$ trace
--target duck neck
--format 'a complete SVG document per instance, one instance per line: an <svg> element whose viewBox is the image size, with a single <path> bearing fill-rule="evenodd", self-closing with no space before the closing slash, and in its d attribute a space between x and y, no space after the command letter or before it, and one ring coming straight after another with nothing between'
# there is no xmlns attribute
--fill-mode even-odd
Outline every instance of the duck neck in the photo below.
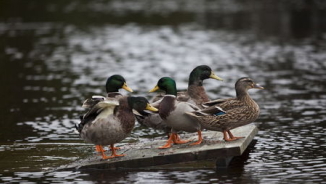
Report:
<svg viewBox="0 0 326 184"><path fill-rule="evenodd" d="M194 99L202 100L202 102L206 102L209 101L209 98L203 86L193 85L189 85L187 91L189 96Z"/></svg>
<svg viewBox="0 0 326 184"><path fill-rule="evenodd" d="M169 94L165 95L160 103L159 108L159 114L162 119L167 119L167 118L170 114L175 108L176 96L174 95L167 95Z"/></svg>
<svg viewBox="0 0 326 184"><path fill-rule="evenodd" d="M193 85L197 86L201 86L203 85L203 81L200 77L200 73L196 72L197 71L192 71L190 74L189 79L188 86Z"/></svg>
<svg viewBox="0 0 326 184"><path fill-rule="evenodd" d="M168 95L172 95L177 96L177 92L176 85L170 85L166 87L166 94Z"/></svg>
<svg viewBox="0 0 326 184"><path fill-rule="evenodd" d="M236 89L236 95L239 100L245 103L252 103L253 101L249 94L247 89L242 89L243 88L239 89Z"/></svg>
<svg viewBox="0 0 326 184"><path fill-rule="evenodd" d="M118 86L120 85L114 83L111 81L107 81L106 84L106 91L107 93L114 92L118 92L121 87L122 86Z"/></svg>
<svg viewBox="0 0 326 184"><path fill-rule="evenodd" d="M121 95L119 92L108 92L107 95L107 97L112 98L114 98Z"/></svg>

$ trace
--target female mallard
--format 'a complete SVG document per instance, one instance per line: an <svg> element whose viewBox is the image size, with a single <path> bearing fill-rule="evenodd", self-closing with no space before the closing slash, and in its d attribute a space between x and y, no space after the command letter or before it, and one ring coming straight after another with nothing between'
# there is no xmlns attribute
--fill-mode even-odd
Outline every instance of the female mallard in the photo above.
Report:
<svg viewBox="0 0 326 184"><path fill-rule="evenodd" d="M159 80L157 84L150 92L153 92L159 89L163 89L166 93L160 102L158 107L159 111L159 115L163 122L168 126L172 128L170 137L165 145L158 148L170 148L172 143L180 144L185 143L190 141L184 141L180 140L177 134L178 131L194 132L198 132L198 141L190 145L196 145L200 144L203 140L201 134L201 126L197 120L192 118L185 113L200 109L198 107L188 102L178 101L177 98L177 93L176 84L174 80L168 77L164 77Z"/></svg>
<svg viewBox="0 0 326 184"><path fill-rule="evenodd" d="M224 136L224 141L231 141L236 140L243 137L234 137L230 130L250 123L254 121L258 118L260 111L259 107L256 102L252 99L248 93L248 89L264 89L263 87L256 83L251 79L247 77L243 77L238 80L235 85L236 94L236 98L223 99L215 100L203 104L208 106L207 108L197 111L186 113L198 120L205 129L218 131L222 131ZM226 113L221 113L218 107L222 108Z"/></svg>
<svg viewBox="0 0 326 184"><path fill-rule="evenodd" d="M219 80L223 80L223 79L214 74L214 73L210 67L206 65L201 65L196 67L190 72L189 78L188 87L187 91L179 92L177 94L177 100L180 101L185 101L196 105L200 108L202 108L202 103L210 101L203 86L203 81L210 78ZM136 118L138 122L142 125L156 129L163 130L166 132L170 132L171 128L166 125L162 120L158 114L152 114L144 112L143 111L141 115L136 115ZM163 97L163 95L157 95L157 96L153 98L154 103L153 104L155 107L155 102L159 102Z"/></svg>
<svg viewBox="0 0 326 184"><path fill-rule="evenodd" d="M87 108L91 108L96 104L101 101L105 99L114 100L118 100L118 98L122 96L120 92L119 94L119 89L125 89L126 91L133 92L133 90L127 86L126 81L121 75L112 75L107 79L105 87L106 89L107 97L99 96L94 96L90 99L85 100L82 107Z"/></svg>
<svg viewBox="0 0 326 184"><path fill-rule="evenodd" d="M117 101L104 100L99 102L95 105L83 116L82 121L84 125L80 133L81 138L87 142L92 143L96 145L100 145L100 151L103 159L107 159L121 156L125 156L116 154L116 149L114 146L114 144L119 142L126 138L131 132L135 124L135 120L134 115L132 109L139 111L148 110L153 111L157 111L157 109L150 105L146 98L142 97L129 97L123 96L118 99L118 103ZM106 156L102 147L104 145L109 145L112 152L111 156Z"/></svg>

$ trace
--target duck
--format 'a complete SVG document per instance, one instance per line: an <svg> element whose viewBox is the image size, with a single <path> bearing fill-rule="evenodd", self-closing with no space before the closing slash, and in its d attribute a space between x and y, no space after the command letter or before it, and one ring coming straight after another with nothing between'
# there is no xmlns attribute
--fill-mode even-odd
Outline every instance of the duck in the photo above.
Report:
<svg viewBox="0 0 326 184"><path fill-rule="evenodd" d="M249 77L242 77L236 81L235 85L236 97L232 98L223 99L219 99L207 102L203 104L205 108L191 112L187 112L188 115L200 122L201 126L208 130L219 131L223 132L223 139L226 141L235 141L244 137L237 137L232 134L230 130L251 123L257 119L260 113L260 109L258 105L249 95L248 90L253 89L263 89L265 88L255 82ZM223 110L221 113L221 109Z"/></svg>
<svg viewBox="0 0 326 184"><path fill-rule="evenodd" d="M92 96L92 98L86 99L83 103L82 107L89 110L93 107L98 103L105 100L116 101L116 103L118 103L118 99L123 96L121 95L123 94L119 93L119 89L123 89L129 92L133 92L133 90L128 86L124 77L118 74L114 74L107 78L105 86L106 91L107 95L106 97L97 95ZM80 123L75 125L75 127L79 133L80 135L80 133L83 128L85 122L88 122L83 120L83 116L80 116ZM103 151L103 147L99 145L96 145L96 152L101 152L102 149Z"/></svg>
<svg viewBox="0 0 326 184"><path fill-rule="evenodd" d="M203 81L210 78L222 81L224 80L221 77L217 76L208 65L199 65L193 69L190 73L188 83L188 89L185 91L177 92L177 100L187 102L194 104L199 108L203 108L202 104L210 100L203 86ZM146 127L150 127L155 129L162 130L168 135L171 131L171 127L168 127L166 123L165 124L157 113L149 113L143 112L139 115L135 115L138 123ZM163 98L164 94L159 94L154 97L151 101L153 106L157 107L160 101Z"/></svg>
<svg viewBox="0 0 326 184"><path fill-rule="evenodd" d="M83 117L81 121L83 126L80 132L80 136L85 142L92 143L96 145L100 145L99 150L103 160L108 159L125 156L125 155L116 153L117 148L113 145L120 142L129 136L134 127L135 123L135 119L134 115L133 110L140 111L146 110L153 111L159 111L155 107L151 106L147 99L144 97L122 96L118 100L114 100L106 99L99 102L92 107ZM106 156L102 147L108 144L112 153L111 156Z"/></svg>
<svg viewBox="0 0 326 184"><path fill-rule="evenodd" d="M200 110L197 106L191 103L184 101L179 101L177 98L177 90L175 80L169 77L161 77L158 82L156 86L148 92L153 92L160 89L166 92L166 93L160 101L158 107L159 112L158 113L163 122L169 127L171 127L171 133L165 145L158 147L161 149L170 148L174 142L174 144L181 144L189 142L189 140L181 140L176 132L180 131L193 132L198 132L198 139L199 140L189 145L197 145L201 144L202 140L203 140L201 132L201 125L197 120L192 118L185 113Z"/></svg>

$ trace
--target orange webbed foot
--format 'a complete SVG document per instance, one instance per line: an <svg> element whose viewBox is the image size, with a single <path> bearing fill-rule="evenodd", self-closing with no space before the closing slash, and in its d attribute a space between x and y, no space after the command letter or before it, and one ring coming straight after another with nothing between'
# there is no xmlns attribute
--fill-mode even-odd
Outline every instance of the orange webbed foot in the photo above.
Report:
<svg viewBox="0 0 326 184"><path fill-rule="evenodd" d="M164 146L159 147L159 149L163 149L170 148L172 143L173 143L174 135L172 132L169 137L169 138Z"/></svg>
<svg viewBox="0 0 326 184"><path fill-rule="evenodd" d="M189 145L197 145L201 144L203 140L202 136L201 131L196 132L198 133L198 141L191 144Z"/></svg>
<svg viewBox="0 0 326 184"><path fill-rule="evenodd" d="M109 158L120 157L126 156L124 154L120 154L120 155L116 153L116 150L121 149L117 147L114 147L114 144L111 144L110 147L112 154Z"/></svg>
<svg viewBox="0 0 326 184"><path fill-rule="evenodd" d="M187 143L191 140L181 140L178 134L175 133L170 136L174 136L172 138L173 143L178 144L182 144Z"/></svg>
<svg viewBox="0 0 326 184"><path fill-rule="evenodd" d="M233 136L233 135L230 130L228 130L226 131L229 136L229 138L226 137L228 136L224 136L224 137L228 138L223 140L227 141L233 141L244 138L245 137L237 137Z"/></svg>

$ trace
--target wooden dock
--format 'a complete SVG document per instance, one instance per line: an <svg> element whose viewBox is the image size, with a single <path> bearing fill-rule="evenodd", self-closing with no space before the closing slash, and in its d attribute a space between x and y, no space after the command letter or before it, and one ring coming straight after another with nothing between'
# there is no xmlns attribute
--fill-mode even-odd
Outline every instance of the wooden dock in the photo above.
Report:
<svg viewBox="0 0 326 184"><path fill-rule="evenodd" d="M185 163L197 161L211 160L211 162L216 163L216 167L226 167L233 157L242 155L242 154L251 142L258 131L257 127L253 124L249 124L232 130L232 133L236 136L243 136L245 138L230 142L223 141L223 136L221 132L211 131L203 131L203 136L204 140L201 145L190 146L189 143L177 145L173 145L171 148L165 149L158 149L158 147L164 145L166 140L162 138L158 138L151 141L131 143L127 143L122 145L120 150L118 150L118 154L124 154L127 156L119 157L103 161L99 155L95 154L85 159L76 161L76 162L57 168L59 170L97 169L121 169L159 167L166 165ZM197 140L197 133L188 133L186 134L180 134L182 139L189 139L195 141ZM110 156L110 152L106 154Z"/></svg>

